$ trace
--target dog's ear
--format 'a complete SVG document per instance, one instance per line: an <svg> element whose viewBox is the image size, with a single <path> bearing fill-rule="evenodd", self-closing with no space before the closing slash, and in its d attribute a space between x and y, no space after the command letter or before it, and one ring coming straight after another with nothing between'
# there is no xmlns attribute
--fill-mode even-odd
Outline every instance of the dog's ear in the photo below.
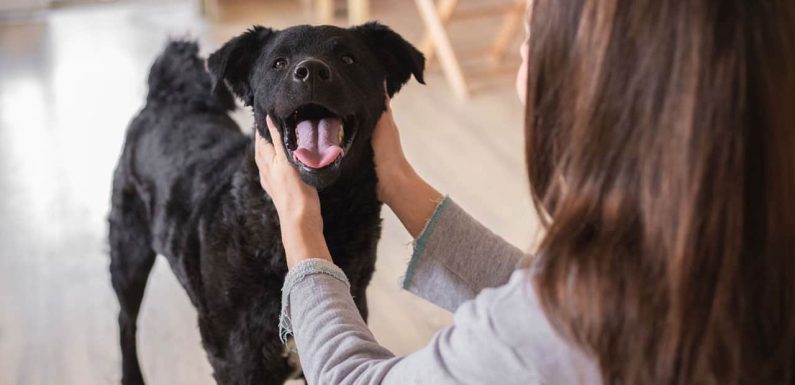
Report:
<svg viewBox="0 0 795 385"><path fill-rule="evenodd" d="M242 99L246 106L253 105L253 92L249 83L249 76L264 46L273 34L274 30L260 26L254 26L244 33L230 40L208 58L208 69L213 79L213 92L223 92L217 87L223 87L224 82L231 88L232 92Z"/></svg>
<svg viewBox="0 0 795 385"><path fill-rule="evenodd" d="M423 54L398 34L388 27L375 22L371 22L352 28L355 33L362 37L369 46L374 51L386 70L386 83L387 92L390 98L400 90L413 74L417 81L424 84L424 77L425 59Z"/></svg>

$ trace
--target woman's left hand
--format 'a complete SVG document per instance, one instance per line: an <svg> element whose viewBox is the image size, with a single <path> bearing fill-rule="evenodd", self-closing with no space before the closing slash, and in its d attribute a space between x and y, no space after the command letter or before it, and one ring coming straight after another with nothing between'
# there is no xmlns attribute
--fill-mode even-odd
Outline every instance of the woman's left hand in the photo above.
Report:
<svg viewBox="0 0 795 385"><path fill-rule="evenodd" d="M288 268L303 259L314 258L323 258L332 260L323 236L323 225L318 194L314 188L304 183L299 174L288 160L282 142L281 135L269 117L267 117L267 124L273 143L270 143L257 132L255 146L255 157L259 172L261 186L271 197L279 216L283 242L287 259Z"/></svg>

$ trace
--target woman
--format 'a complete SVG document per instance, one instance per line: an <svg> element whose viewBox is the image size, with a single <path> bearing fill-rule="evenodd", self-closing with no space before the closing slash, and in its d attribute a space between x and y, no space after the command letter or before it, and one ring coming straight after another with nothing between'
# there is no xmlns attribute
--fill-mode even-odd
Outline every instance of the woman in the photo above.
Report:
<svg viewBox="0 0 795 385"><path fill-rule="evenodd" d="M529 13L529 37L522 49L523 62L517 84L526 107L526 157L532 197L547 229L540 248L529 257L496 237L422 180L404 158L390 110L384 114L373 137L381 200L390 206L417 241L403 286L456 313L454 324L436 334L428 346L407 357L396 357L378 345L356 311L341 271L333 265L323 237L317 193L300 181L280 150L260 139L257 148L262 185L273 198L279 213L290 271L284 287L284 326L294 334L306 376L314 384L795 384L795 22L795 2L788 0L748 1L736 0L535 0Z"/></svg>

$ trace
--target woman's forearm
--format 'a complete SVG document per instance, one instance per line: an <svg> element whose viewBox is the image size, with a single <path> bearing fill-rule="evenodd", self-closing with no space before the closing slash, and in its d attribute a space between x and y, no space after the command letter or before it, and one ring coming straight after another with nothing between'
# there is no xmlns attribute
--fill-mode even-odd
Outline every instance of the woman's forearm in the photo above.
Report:
<svg viewBox="0 0 795 385"><path fill-rule="evenodd" d="M398 172L389 179L389 187L384 195L384 202L390 207L413 238L417 239L438 205L443 200L444 196L422 179L414 170L409 167Z"/></svg>
<svg viewBox="0 0 795 385"><path fill-rule="evenodd" d="M283 244L286 256L286 261L289 269L303 260L317 258L332 261L332 258L323 234L322 219L311 216L296 215L295 217L281 218L281 229Z"/></svg>

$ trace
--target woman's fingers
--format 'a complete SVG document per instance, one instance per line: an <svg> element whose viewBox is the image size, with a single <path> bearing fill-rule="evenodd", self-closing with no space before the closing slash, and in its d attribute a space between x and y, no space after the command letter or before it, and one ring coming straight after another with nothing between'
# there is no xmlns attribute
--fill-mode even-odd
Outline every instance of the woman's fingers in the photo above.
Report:
<svg viewBox="0 0 795 385"><path fill-rule="evenodd" d="M274 123L268 115L266 119L267 126L271 136L273 144L275 150L277 155L285 158L286 160L286 155L284 151L282 138L280 133L278 129Z"/></svg>
<svg viewBox="0 0 795 385"><path fill-rule="evenodd" d="M385 103L386 111L390 111L391 109L391 100L388 93L386 79L383 84L384 90Z"/></svg>
<svg viewBox="0 0 795 385"><path fill-rule="evenodd" d="M275 154L275 146L262 137L260 133L257 130L255 137L255 159L261 170L263 166L270 166L274 158Z"/></svg>
<svg viewBox="0 0 795 385"><path fill-rule="evenodd" d="M392 138L394 136L398 136L397 129L392 112L388 104L387 105L387 109L382 114L377 123L373 136L373 140L377 146L385 142L392 144L397 140ZM398 139L397 143L399 143Z"/></svg>
<svg viewBox="0 0 795 385"><path fill-rule="evenodd" d="M259 167L261 167L268 164L272 161L274 153L274 146L262 137L258 130L255 135L255 159Z"/></svg>
<svg viewBox="0 0 795 385"><path fill-rule="evenodd" d="M255 135L255 161L259 170L260 178L260 184L265 190L269 192L270 179L271 177L277 156L274 145L270 143L257 131Z"/></svg>
<svg viewBox="0 0 795 385"><path fill-rule="evenodd" d="M385 106L385 110L380 118L377 126L383 126L382 121L389 121L389 122L393 121L391 106L391 100L388 94L386 81L384 81L384 90Z"/></svg>

